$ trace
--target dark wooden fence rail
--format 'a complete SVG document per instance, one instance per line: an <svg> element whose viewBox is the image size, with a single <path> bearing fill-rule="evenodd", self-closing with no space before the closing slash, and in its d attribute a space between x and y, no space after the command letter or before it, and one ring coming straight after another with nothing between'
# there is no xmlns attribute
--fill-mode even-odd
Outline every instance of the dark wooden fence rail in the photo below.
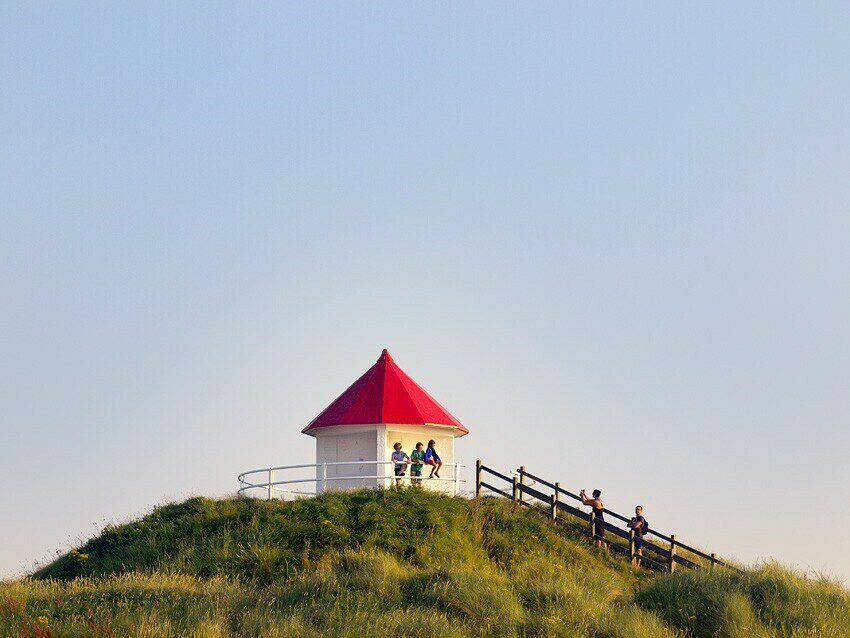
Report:
<svg viewBox="0 0 850 638"><path fill-rule="evenodd" d="M561 499L565 497L581 503L580 496L562 488L558 482L552 483L530 473L522 466L509 476L484 465L479 459L476 463L476 497L481 496L481 490L485 489L509 499L521 506L532 506L531 498L549 508L549 517L554 521L571 516L587 523L589 535L595 539L595 512L587 513ZM707 561L709 570L719 566L741 572L742 570L718 558L714 553L708 554L676 539L674 534L664 534L650 527L647 533L655 538L651 541L644 537L643 544L645 552L643 556L635 556L633 531L624 529L604 519L603 523L605 531L626 542L626 547L613 543L608 543L609 548L630 558L637 558L652 569L673 572L677 566L693 569L701 569L706 567L679 554L677 550L684 550L695 556ZM500 489L482 479L483 472L510 484L510 491ZM630 519L606 508L603 514L627 524ZM548 494L528 484L528 480L553 491ZM661 546L656 538L666 543L667 547ZM535 506L538 511L545 514L545 509Z"/></svg>

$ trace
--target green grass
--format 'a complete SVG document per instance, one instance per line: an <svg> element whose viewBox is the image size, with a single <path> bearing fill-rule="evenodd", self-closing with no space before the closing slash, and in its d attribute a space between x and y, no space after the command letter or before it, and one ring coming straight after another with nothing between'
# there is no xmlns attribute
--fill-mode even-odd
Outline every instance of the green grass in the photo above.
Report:
<svg viewBox="0 0 850 638"><path fill-rule="evenodd" d="M637 594L636 600L643 608L655 611L669 624L699 638L718 636L750 636L757 637L790 636L850 637L850 598L847 591L825 579L806 579L773 563L743 574L725 571L712 574L705 572L684 572L658 578Z"/></svg>
<svg viewBox="0 0 850 638"><path fill-rule="evenodd" d="M52 637L101 636L201 637L205 636L370 637L475 637L479 636L576 637L754 637L850 636L850 602L846 591L826 581L807 581L774 565L741 575L719 570L713 573L681 573L660 577L633 569L619 557L591 546L573 526L552 527L545 518L501 500L450 498L419 490L329 494L290 503L243 500L196 499L160 508L134 523L112 528L25 579L0 584L0 636Z"/></svg>

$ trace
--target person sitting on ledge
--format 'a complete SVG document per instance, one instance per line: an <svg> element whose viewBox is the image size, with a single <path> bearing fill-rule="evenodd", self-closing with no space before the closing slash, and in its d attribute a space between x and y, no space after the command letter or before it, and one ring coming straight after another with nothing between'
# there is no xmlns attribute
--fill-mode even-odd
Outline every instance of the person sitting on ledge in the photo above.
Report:
<svg viewBox="0 0 850 638"><path fill-rule="evenodd" d="M391 456L391 459L394 463L394 471L397 490L401 485L402 479L405 475L407 464L410 460L407 454L402 449L402 445L399 441L394 444L394 451Z"/></svg>
<svg viewBox="0 0 850 638"><path fill-rule="evenodd" d="M432 466L429 478L433 478L435 477L440 478L439 471L442 465L442 462L435 448L436 443L435 440L429 440L424 459L426 464Z"/></svg>
<svg viewBox="0 0 850 638"><path fill-rule="evenodd" d="M423 464L425 459L425 452L423 449L423 444L420 442L416 442L415 449L411 452L410 456L412 464L410 473L411 479L411 483L414 485L421 485L422 479L421 480Z"/></svg>

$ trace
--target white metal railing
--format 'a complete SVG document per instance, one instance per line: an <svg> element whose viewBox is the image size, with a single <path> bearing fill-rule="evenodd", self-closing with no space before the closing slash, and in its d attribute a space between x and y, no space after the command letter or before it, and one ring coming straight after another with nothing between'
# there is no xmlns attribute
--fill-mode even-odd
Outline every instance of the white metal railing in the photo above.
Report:
<svg viewBox="0 0 850 638"><path fill-rule="evenodd" d="M447 490L453 494L460 494L460 483L466 481L460 478L460 469L466 466L458 463L443 463L441 469L453 469L453 477L431 477L427 476L411 477L407 471L411 463L405 461L405 475L397 478L392 471L379 474L379 468L398 465L393 461L342 461L324 463L291 465L256 469L243 472L238 475L240 486L236 494L245 495L251 490L261 489L266 492L266 498L270 500L280 494L283 498L286 494L311 496L335 487L333 482L346 481L352 483L362 482L361 487L380 486L391 486L396 479L401 479L403 483L410 484L417 480L421 486L428 482L437 481L447 485ZM335 468L339 466L375 466L375 475L356 474L345 476L328 476L328 468ZM279 481L277 473L314 467L317 476L310 478L293 478ZM287 485L309 488L311 483L314 490L279 487ZM431 466L425 464L422 471L430 471ZM351 485L352 490L358 486Z"/></svg>

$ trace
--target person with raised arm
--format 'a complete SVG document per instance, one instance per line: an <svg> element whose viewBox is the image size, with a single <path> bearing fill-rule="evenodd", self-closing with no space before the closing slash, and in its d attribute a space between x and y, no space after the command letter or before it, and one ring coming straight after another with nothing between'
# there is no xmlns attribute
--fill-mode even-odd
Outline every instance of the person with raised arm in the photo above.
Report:
<svg viewBox="0 0 850 638"><path fill-rule="evenodd" d="M601 497L601 491L597 489L593 490L591 499L587 497L586 491L583 487L579 495L583 504L591 506L594 514L593 537L596 545L601 548L606 548L605 536L604 507Z"/></svg>

